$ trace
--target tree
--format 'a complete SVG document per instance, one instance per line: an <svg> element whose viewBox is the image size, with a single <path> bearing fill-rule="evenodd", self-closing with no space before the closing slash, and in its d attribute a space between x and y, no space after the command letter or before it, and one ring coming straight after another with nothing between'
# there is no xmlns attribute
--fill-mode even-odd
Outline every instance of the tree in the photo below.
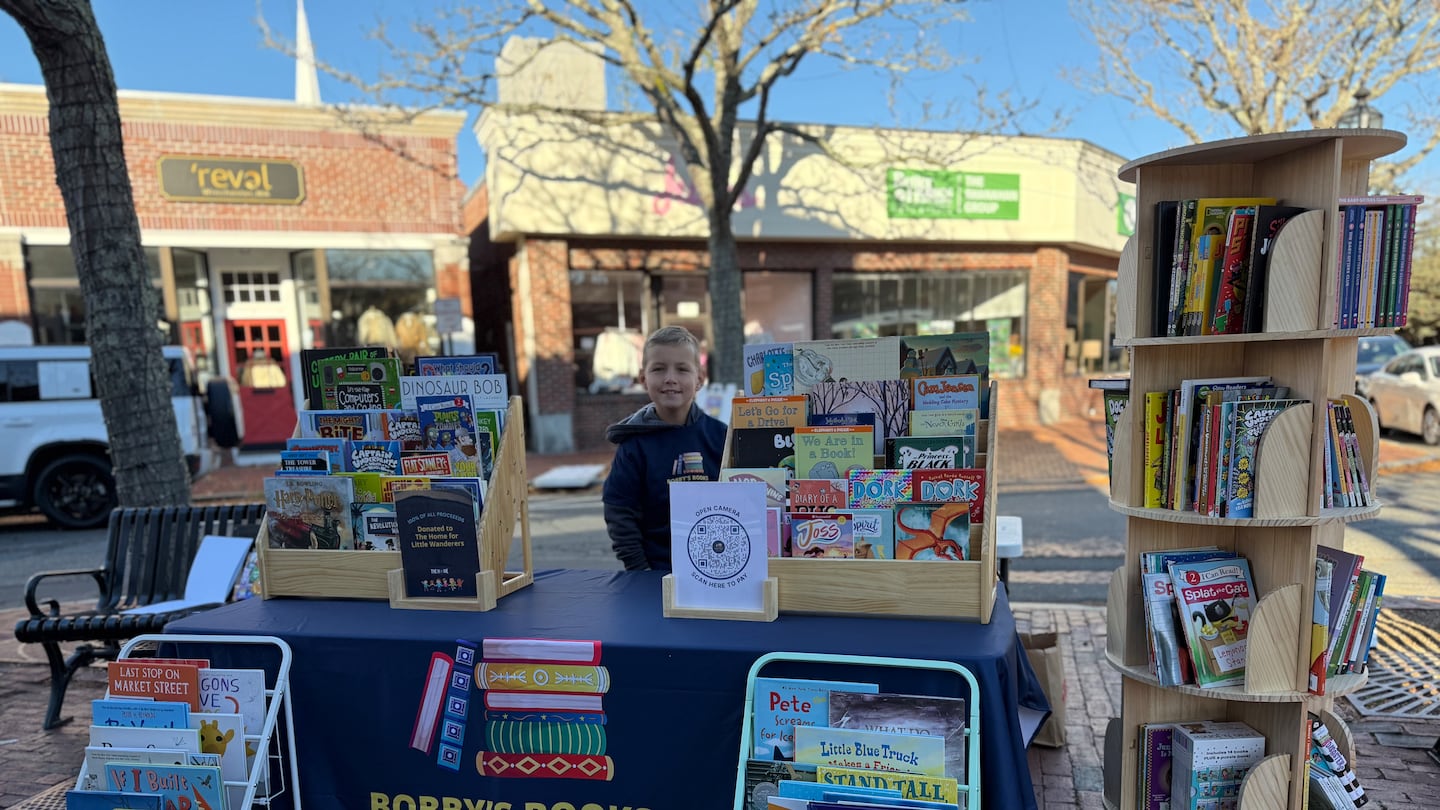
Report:
<svg viewBox="0 0 1440 810"><path fill-rule="evenodd" d="M1356 93L1367 92L1371 101L1428 87L1440 78L1440 19L1431 0L1374 0L1358 4L1347 0L1293 0L1260 4L1242 0L1071 0L1072 11L1101 53L1095 69L1075 76L1075 83L1102 96L1118 97L1176 128L1193 143L1216 137L1210 128L1246 135L1310 128L1333 128L1356 104ZM1371 175L1372 188L1393 192L1403 174L1428 156L1440 141L1440 119L1429 104L1406 110L1387 109L1387 126L1407 131L1418 147L1401 160L1375 163Z"/></svg>
<svg viewBox="0 0 1440 810"><path fill-rule="evenodd" d="M677 146L707 220L711 314L715 335L710 372L712 379L740 383L742 376L741 274L731 216L769 139L782 132L823 148L825 143L813 131L776 120L770 107L778 84L807 61L826 56L845 66L878 69L896 77L915 71L938 71L960 64L935 34L949 24L965 20L961 3L954 0L700 0L698 16L687 16L667 0L643 5L639 0L506 0L491 4L462 5L411 25L420 45L405 48L382 28L375 34L402 68L370 81L321 63L321 68L385 103L418 96L432 106L479 109L510 107L497 99L500 50L509 37L544 26L554 31L553 40L597 50L650 108L633 118L658 122ZM1001 95L989 99L980 88L966 103L981 131L996 131L1032 106ZM568 116L594 123L616 123L617 114L535 108L546 115ZM297 49L274 38L262 18L260 22L267 44L298 56ZM522 70L524 62L504 69Z"/></svg>
<svg viewBox="0 0 1440 810"><path fill-rule="evenodd" d="M162 352L162 337L155 320L155 294L148 277L123 146L116 85L101 33L88 0L0 0L0 9L15 19L24 31L39 62L47 90L51 147L70 232L71 247L85 304L87 341L92 349L92 373L109 437L109 451L120 505L172 505L189 503L189 482L171 399L171 381Z"/></svg>

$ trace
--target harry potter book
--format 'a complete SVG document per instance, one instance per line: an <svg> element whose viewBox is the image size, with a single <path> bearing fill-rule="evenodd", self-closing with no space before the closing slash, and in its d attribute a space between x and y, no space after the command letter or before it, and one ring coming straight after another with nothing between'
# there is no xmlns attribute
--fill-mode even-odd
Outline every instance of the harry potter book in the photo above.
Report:
<svg viewBox="0 0 1440 810"><path fill-rule="evenodd" d="M271 548L344 550L353 548L354 534L350 506L354 499L354 486L352 480L343 476L307 476L290 478L274 477L265 479L264 486L267 511L267 532Z"/></svg>

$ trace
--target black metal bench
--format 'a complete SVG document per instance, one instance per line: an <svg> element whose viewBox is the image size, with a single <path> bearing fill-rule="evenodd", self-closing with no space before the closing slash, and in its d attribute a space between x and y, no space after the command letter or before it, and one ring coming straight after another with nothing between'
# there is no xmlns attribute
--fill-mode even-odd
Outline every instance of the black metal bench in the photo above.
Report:
<svg viewBox="0 0 1440 810"><path fill-rule="evenodd" d="M256 536L265 516L264 503L231 505L120 508L113 511L108 524L108 543L102 568L90 570L49 571L33 574L26 583L25 602L31 616L16 623L14 634L20 642L42 644L51 670L51 694L43 728L50 729L61 724L60 713L68 684L76 671L96 660L115 660L123 642L138 635L161 631L169 621L205 608L155 614L122 614L124 610L182 598L190 566L204 535ZM64 614L57 599L41 601L36 592L46 579L76 576L92 576L99 590L95 608ZM66 659L60 645L80 643Z"/></svg>

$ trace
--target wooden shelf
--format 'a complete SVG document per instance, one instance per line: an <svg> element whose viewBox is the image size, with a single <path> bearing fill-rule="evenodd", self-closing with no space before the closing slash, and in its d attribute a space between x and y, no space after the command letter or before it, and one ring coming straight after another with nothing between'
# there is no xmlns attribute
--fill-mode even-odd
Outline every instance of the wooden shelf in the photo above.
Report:
<svg viewBox="0 0 1440 810"><path fill-rule="evenodd" d="M1118 659L1113 652L1107 649L1106 658L1108 663L1125 677L1148 684L1160 689L1172 690L1178 693L1200 697L1239 702L1270 703L1302 702L1321 697L1339 697L1358 691L1368 680L1368 673L1338 675L1327 679L1327 687L1325 696L1318 696L1305 692L1291 691L1268 693L1248 693L1241 687L1227 687L1201 688L1193 685L1161 686L1147 665L1137 666L1128 666Z"/></svg>
<svg viewBox="0 0 1440 810"><path fill-rule="evenodd" d="M1112 510L1130 516L1165 522L1209 526L1260 527L1295 527L1324 525L1334 523L1350 523L1368 519L1377 516L1383 506L1378 503L1369 507L1329 508L1320 509L1320 515L1268 518L1216 518L1190 511L1137 507L1133 507L1116 502L1112 499L1109 503Z"/></svg>
<svg viewBox="0 0 1440 810"><path fill-rule="evenodd" d="M1261 163L1329 141L1340 140L1342 147L1342 159L1348 161L1368 161L1394 153L1404 148L1408 140L1405 134L1397 131L1380 129L1315 129L1235 138L1181 147L1157 153L1128 162L1118 172L1119 179L1126 182L1138 182L1137 176L1144 168L1188 166L1208 166Z"/></svg>
<svg viewBox="0 0 1440 810"><path fill-rule="evenodd" d="M1247 343L1273 341L1317 340L1341 338L1350 338L1394 334L1395 327L1382 328L1346 329L1325 329L1290 332L1262 332L1220 335L1209 335L1185 337L1158 337L1134 338L1127 341L1115 340L1115 345L1132 347Z"/></svg>

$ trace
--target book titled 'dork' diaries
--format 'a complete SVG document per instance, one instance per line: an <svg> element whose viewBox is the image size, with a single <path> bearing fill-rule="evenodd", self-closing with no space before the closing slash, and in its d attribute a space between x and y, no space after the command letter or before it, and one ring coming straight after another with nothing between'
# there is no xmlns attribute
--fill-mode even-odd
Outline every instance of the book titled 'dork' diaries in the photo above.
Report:
<svg viewBox="0 0 1440 810"><path fill-rule="evenodd" d="M478 594L475 578L482 565L479 556L474 499L469 493L457 490L432 489L397 493L395 504L398 525L400 549L407 597L475 598Z"/></svg>

